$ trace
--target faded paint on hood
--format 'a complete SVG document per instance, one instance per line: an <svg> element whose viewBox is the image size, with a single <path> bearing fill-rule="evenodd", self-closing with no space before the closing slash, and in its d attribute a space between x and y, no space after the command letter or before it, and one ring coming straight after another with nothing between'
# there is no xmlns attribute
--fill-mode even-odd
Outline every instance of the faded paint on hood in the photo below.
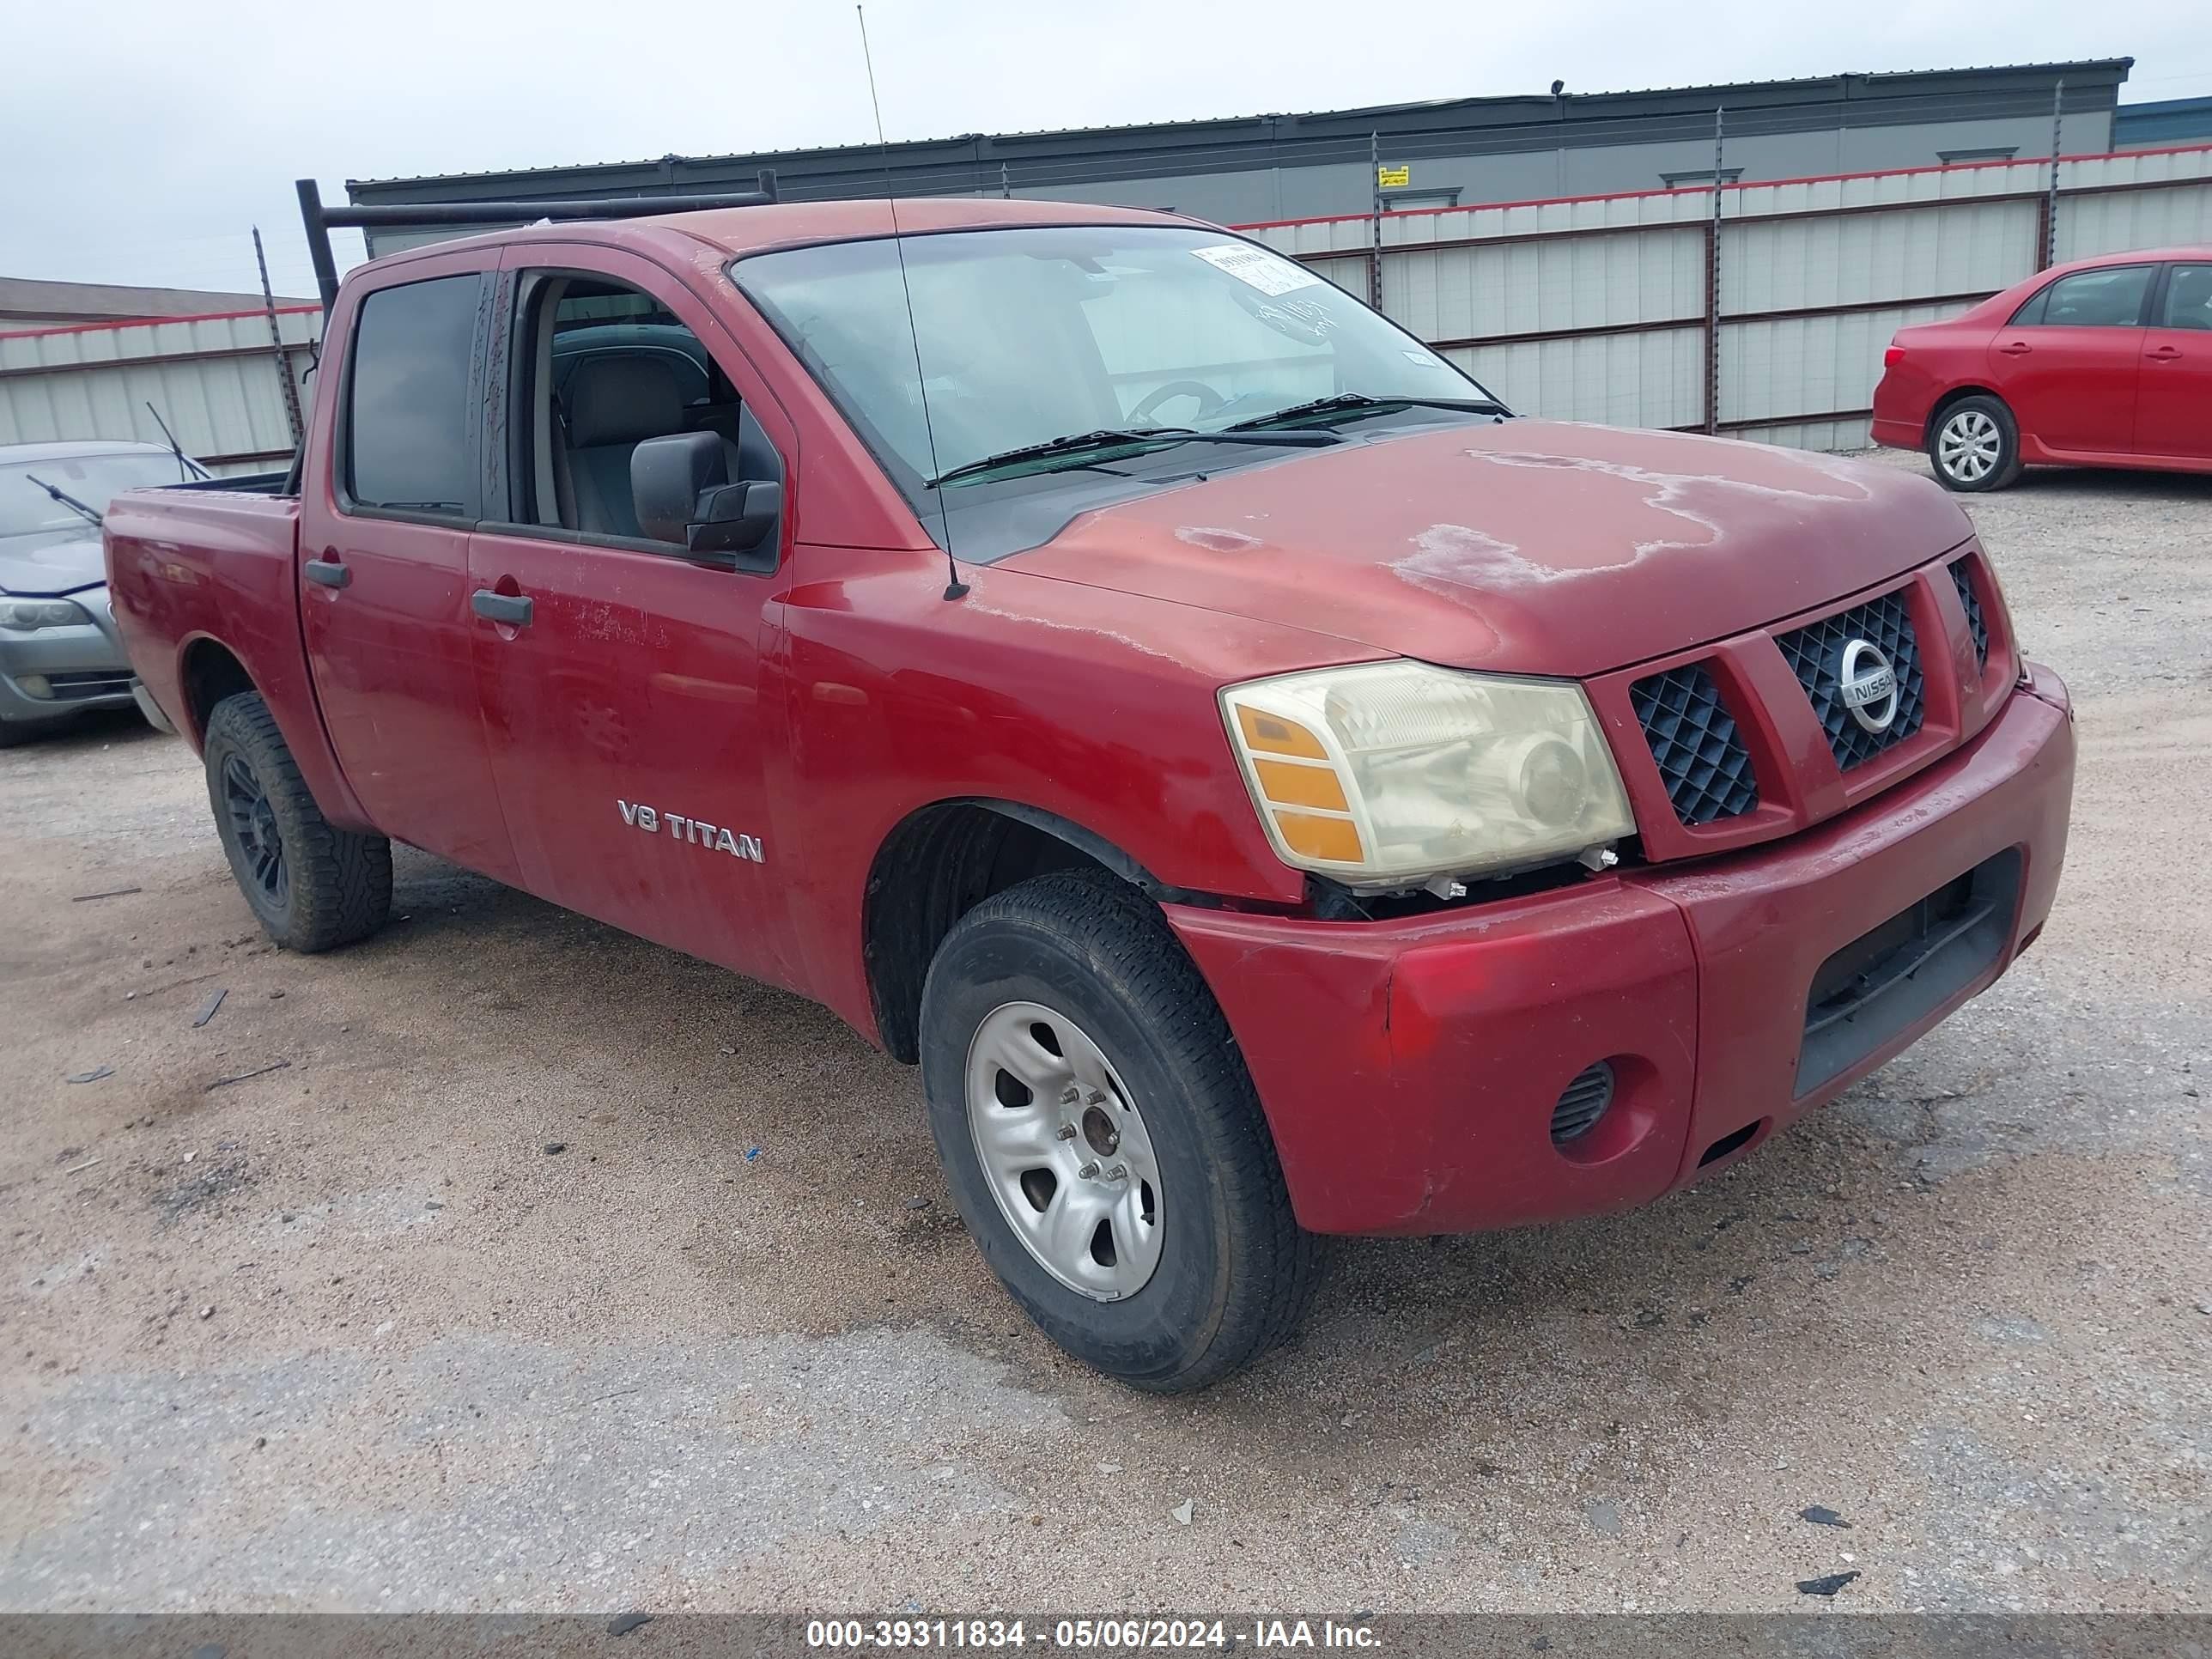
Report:
<svg viewBox="0 0 2212 1659"><path fill-rule="evenodd" d="M1024 572L1298 627L1391 653L1471 669L1583 678L1746 630L1842 597L1936 556L1972 533L1962 508L1930 481L1864 463L1749 442L1520 419L1400 434L1285 457L1081 515L1049 543L1004 562Z"/></svg>
<svg viewBox="0 0 2212 1659"><path fill-rule="evenodd" d="M66 594L106 580L100 532L88 524L81 529L47 530L0 538L0 590L14 595L40 597Z"/></svg>

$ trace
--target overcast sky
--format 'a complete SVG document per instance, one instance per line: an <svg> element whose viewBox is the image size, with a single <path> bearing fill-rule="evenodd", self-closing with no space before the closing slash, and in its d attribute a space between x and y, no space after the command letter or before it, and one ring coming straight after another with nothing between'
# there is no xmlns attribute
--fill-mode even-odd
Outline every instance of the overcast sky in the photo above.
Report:
<svg viewBox="0 0 2212 1659"><path fill-rule="evenodd" d="M255 285L248 228L263 227L279 292L313 294L291 181L313 173L328 201L343 201L345 179L849 143L874 138L852 5L837 1L380 0L370 5L178 4L173 0L13 0L3 31L10 49L0 107L0 276L246 289ZM1582 93L1753 79L2133 55L2124 102L2212 94L2212 44L2203 0L2011 0L2002 6L1741 0L1673 5L1632 0L1503 5L1474 0L1275 0L1233 5L1176 0L878 0L867 8L886 127L891 139L1340 107L1427 99L1543 92L1555 77Z"/></svg>

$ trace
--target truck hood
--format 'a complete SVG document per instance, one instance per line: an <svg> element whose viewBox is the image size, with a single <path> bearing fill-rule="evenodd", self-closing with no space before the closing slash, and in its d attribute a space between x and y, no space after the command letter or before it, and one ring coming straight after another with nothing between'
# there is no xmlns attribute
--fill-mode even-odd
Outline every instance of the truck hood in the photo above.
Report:
<svg viewBox="0 0 2212 1659"><path fill-rule="evenodd" d="M0 592L26 597L56 597L106 580L100 533L88 524L82 531L46 531L0 538Z"/></svg>
<svg viewBox="0 0 2212 1659"><path fill-rule="evenodd" d="M1936 556L1972 533L1962 508L1930 481L1872 465L1750 442L1520 419L1387 436L1285 457L1082 514L1048 543L1003 562L1029 573L1336 635L1372 649L1465 668L1581 678L1757 627L1857 591Z"/></svg>

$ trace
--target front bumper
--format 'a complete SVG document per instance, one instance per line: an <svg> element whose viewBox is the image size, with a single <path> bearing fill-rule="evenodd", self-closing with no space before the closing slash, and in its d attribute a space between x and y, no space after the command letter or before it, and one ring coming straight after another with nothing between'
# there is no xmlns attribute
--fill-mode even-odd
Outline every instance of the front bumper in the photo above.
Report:
<svg viewBox="0 0 2212 1659"><path fill-rule="evenodd" d="M22 633L0 629L0 719L15 725L63 720L84 709L133 706L134 676L115 629L107 589L103 586L65 596L90 614L90 623Z"/></svg>
<svg viewBox="0 0 2212 1659"><path fill-rule="evenodd" d="M2059 878L2070 805L2075 744L2064 687L2039 668L1968 745L1862 805L1784 841L1686 865L1658 866L1528 897L1403 921L1340 924L1171 906L1167 915L1220 1002L1258 1087L1299 1221L1318 1232L1414 1234L1468 1231L1609 1211L1645 1202L1731 1161L1885 1062L1996 979L2043 925ZM1808 1041L1808 1006L1816 974L1871 931L1974 871L2002 877L1980 933L1902 977L1883 995ZM1562 1150L1551 1142L1552 1110L1569 1081L1601 1059L1613 1065L1616 1097L1595 1129Z"/></svg>

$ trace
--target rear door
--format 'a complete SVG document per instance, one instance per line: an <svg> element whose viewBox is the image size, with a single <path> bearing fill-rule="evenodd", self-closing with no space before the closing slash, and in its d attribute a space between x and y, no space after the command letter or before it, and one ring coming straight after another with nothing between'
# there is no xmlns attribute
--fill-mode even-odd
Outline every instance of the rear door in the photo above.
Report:
<svg viewBox="0 0 2212 1659"><path fill-rule="evenodd" d="M2197 460L2212 459L2212 261L2170 264L2153 305L2151 325L2143 337L2134 448L2144 456Z"/></svg>
<svg viewBox="0 0 2212 1659"><path fill-rule="evenodd" d="M568 908L759 978L789 982L781 893L799 849L774 843L763 799L764 744L775 740L760 690L766 611L787 586L788 508L764 547L747 555L695 556L641 534L628 490L629 455L639 442L674 433L709 430L726 438L731 480L776 477L792 492L794 434L708 307L674 275L645 257L592 246L535 243L509 252L501 304L510 345L501 354L512 436L506 451L506 521L482 525L471 546L474 658L495 777L526 885Z"/></svg>
<svg viewBox="0 0 2212 1659"><path fill-rule="evenodd" d="M341 374L331 443L313 447L302 490L301 599L305 643L330 738L349 785L380 830L506 882L517 872L493 781L474 676L467 547L482 502L480 442L483 366L497 258L493 250L410 261L341 301L332 337L346 341L345 359L322 370Z"/></svg>
<svg viewBox="0 0 2212 1659"><path fill-rule="evenodd" d="M2104 267L2062 276L2036 293L1991 339L1988 359L1991 383L2014 412L2021 433L2051 449L2078 453L2126 453L2134 442L2136 397L2144 312L2157 266L2146 264Z"/></svg>

